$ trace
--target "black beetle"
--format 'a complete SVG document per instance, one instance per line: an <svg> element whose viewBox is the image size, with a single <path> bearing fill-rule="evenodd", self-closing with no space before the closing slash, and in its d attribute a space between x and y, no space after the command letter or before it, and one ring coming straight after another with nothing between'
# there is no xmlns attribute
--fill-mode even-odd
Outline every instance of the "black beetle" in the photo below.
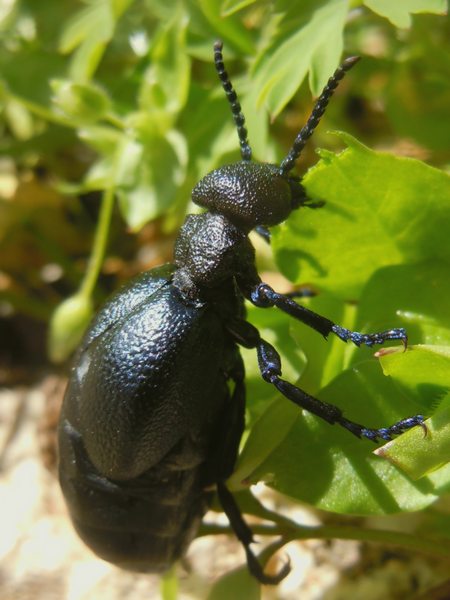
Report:
<svg viewBox="0 0 450 600"><path fill-rule="evenodd" d="M290 296L277 293L259 278L248 233L255 229L268 240L268 227L284 222L294 208L319 206L309 201L299 178L289 175L298 156L317 125L339 81L356 62L358 57L347 58L331 77L285 159L278 165L253 163L240 104L223 65L221 42L214 44L215 65L227 97L240 139L242 160L209 173L193 188L193 201L206 209L206 213L188 216L175 243L175 262L143 273L114 295L98 314L79 349L64 400L59 428L60 481L77 533L97 555L130 571L163 572L182 556L194 537L209 505L214 487L232 528L245 548L249 570L262 583L276 584L290 571L287 563L275 577L265 574L251 549L252 535L225 483L233 470L244 425L245 391L244 368L238 345L256 349L261 376L289 400L332 424L337 423L355 435L373 440L386 439L423 422L423 416L409 417L387 428L371 429L346 419L338 408L318 400L281 378L281 365L278 353L245 318L244 298L262 309L275 306L327 337L332 332L343 340L369 346L398 338L406 345L406 332L399 328L372 334L352 332L296 303Z"/></svg>

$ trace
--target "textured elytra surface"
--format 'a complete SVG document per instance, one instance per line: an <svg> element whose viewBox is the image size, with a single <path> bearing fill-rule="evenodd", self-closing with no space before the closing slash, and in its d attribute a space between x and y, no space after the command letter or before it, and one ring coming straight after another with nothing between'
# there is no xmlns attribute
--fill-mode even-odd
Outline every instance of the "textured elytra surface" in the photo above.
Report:
<svg viewBox="0 0 450 600"><path fill-rule="evenodd" d="M226 382L236 354L235 346L225 335L219 304L201 305L182 299L180 291L172 284L172 267L166 266L144 274L114 296L99 313L76 358L63 405L59 429L60 479L64 494L69 503L72 520L80 536L97 555L127 569L149 572L163 572L183 554L195 535L210 498L205 489L220 470L223 459L223 434L217 439L218 425L222 423L225 434L228 426L222 417L234 412L228 406L230 395ZM231 447L232 456L237 452L237 436Z"/></svg>
<svg viewBox="0 0 450 600"><path fill-rule="evenodd" d="M195 436L195 428L200 432L208 418L209 396L223 377L219 369L223 349L220 324L211 311L196 309L180 304L173 287L166 284L131 311L128 315L107 328L103 334L92 340L82 351L67 393L74 401L65 403L64 415L74 427L83 430L83 442L94 465L103 473L115 479L129 479L139 475L156 464L188 431ZM191 359L194 353L207 374L193 371ZM94 427L99 422L102 427Z"/></svg>

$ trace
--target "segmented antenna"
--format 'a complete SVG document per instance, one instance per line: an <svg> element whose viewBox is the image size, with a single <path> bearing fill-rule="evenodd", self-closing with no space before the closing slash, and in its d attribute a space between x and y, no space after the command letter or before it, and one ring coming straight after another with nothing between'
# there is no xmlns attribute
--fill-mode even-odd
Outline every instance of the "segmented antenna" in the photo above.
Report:
<svg viewBox="0 0 450 600"><path fill-rule="evenodd" d="M297 136L289 152L284 160L280 163L280 172L284 175L288 174L293 168L296 161L300 155L308 139L310 138L324 113L329 101L340 81L344 76L346 72L352 68L360 58L359 56L355 56L345 59L343 62L336 70L333 75L328 81L325 87L316 102L308 121Z"/></svg>
<svg viewBox="0 0 450 600"><path fill-rule="evenodd" d="M223 60L222 49L223 45L221 41L216 41L214 44L214 61L216 69L220 79L228 101L231 107L231 110L238 134L241 150L242 160L251 161L252 151L247 138L247 130L245 127L245 118L242 112L240 104L236 93L229 79L228 74L225 68Z"/></svg>

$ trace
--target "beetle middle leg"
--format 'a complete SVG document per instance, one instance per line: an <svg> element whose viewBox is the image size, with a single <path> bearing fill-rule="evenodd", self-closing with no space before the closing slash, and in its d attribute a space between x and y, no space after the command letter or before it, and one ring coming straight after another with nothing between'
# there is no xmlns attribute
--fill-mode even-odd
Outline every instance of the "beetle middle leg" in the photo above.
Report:
<svg viewBox="0 0 450 600"><path fill-rule="evenodd" d="M248 296L249 300L256 306L266 308L275 306L300 321L322 334L326 339L330 333L334 333L338 337L345 342L350 341L357 346L365 345L370 347L376 344L381 344L388 340L401 340L406 349L407 343L407 335L404 328L394 328L381 332L365 334L352 331L336 324L330 320L298 304L288 295L281 294L274 291L268 284L261 282L253 288Z"/></svg>
<svg viewBox="0 0 450 600"><path fill-rule="evenodd" d="M315 398L296 386L281 378L281 359L276 349L269 343L261 338L257 329L246 321L236 321L229 326L229 330L239 344L249 348L256 348L257 352L259 368L263 379L276 387L281 394L301 408L307 410L331 424L337 424L346 429L359 438L363 437L376 443L380 438L384 440L390 440L393 435L397 435L417 425L424 427L424 417L420 415L409 417L401 420L388 427L382 428L370 428L347 419L338 407Z"/></svg>

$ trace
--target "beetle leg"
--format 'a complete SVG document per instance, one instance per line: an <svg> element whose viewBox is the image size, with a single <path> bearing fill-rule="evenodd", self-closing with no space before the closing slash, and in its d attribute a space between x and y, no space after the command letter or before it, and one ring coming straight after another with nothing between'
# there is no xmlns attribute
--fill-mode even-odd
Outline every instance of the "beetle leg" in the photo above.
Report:
<svg viewBox="0 0 450 600"><path fill-rule="evenodd" d="M240 442L245 426L245 370L241 354L236 350L234 362L227 375L234 383L234 387L231 397L228 397L217 420L217 427L211 436L212 444L208 451L208 457L204 466L203 477L206 487L214 484L219 480L225 480L232 474L237 458Z"/></svg>
<svg viewBox="0 0 450 600"><path fill-rule="evenodd" d="M371 346L384 343L387 340L401 340L405 348L407 344L407 335L404 328L394 328L381 332L366 334L355 332L340 326L334 323L330 320L298 304L287 295L276 293L268 284L261 282L252 289L248 297L251 302L256 306L263 308L276 306L283 311L317 331L327 338L330 333L333 333L345 342L350 341L354 343L358 347L362 345Z"/></svg>
<svg viewBox="0 0 450 600"><path fill-rule="evenodd" d="M234 389L230 401L224 408L223 415L219 420L220 425L214 437L215 441L214 447L210 449L210 455L205 470L205 480L211 479L215 475L214 480L217 484L217 491L221 505L229 520L232 529L244 548L250 573L261 583L276 585L290 572L289 562L284 566L276 576L266 575L249 545L254 541L252 531L243 518L239 508L233 496L227 488L224 482L231 474L235 464L240 441L244 427L245 401L245 371L243 361L240 353L236 352L233 364L227 375L234 381ZM248 336L254 333L250 325L246 332ZM244 320L240 323L247 324Z"/></svg>
<svg viewBox="0 0 450 600"><path fill-rule="evenodd" d="M298 298L312 297L316 296L317 293L311 288L307 286L305 286L293 291L285 293L284 296L291 299Z"/></svg>
<svg viewBox="0 0 450 600"><path fill-rule="evenodd" d="M375 442L380 438L384 440L390 440L393 435L397 435L417 425L423 426L426 432L426 427L423 423L424 418L421 414L403 419L386 428L368 428L345 418L342 412L338 407L315 398L292 384L280 378L281 372L281 359L276 349L266 341L261 338L257 329L247 321L237 320L228 325L228 330L237 342L245 347L257 349L259 369L264 380L273 385L287 398L303 409L307 410L331 424L338 424L359 438L363 437Z"/></svg>
<svg viewBox="0 0 450 600"><path fill-rule="evenodd" d="M248 568L251 573L261 584L276 585L282 581L290 572L290 561L286 562L276 575L269 575L265 573L256 556L250 548L250 544L254 541L252 531L245 521L237 504L233 496L223 482L218 482L217 487L218 495L223 509L229 520L231 526L236 536L243 546L246 554Z"/></svg>
<svg viewBox="0 0 450 600"><path fill-rule="evenodd" d="M255 227L255 231L263 240L269 244L270 244L271 240L271 234L268 228L262 225L259 225Z"/></svg>
<svg viewBox="0 0 450 600"><path fill-rule="evenodd" d="M342 412L338 407L315 398L311 396L299 388L280 378L281 372L281 359L275 348L266 341L260 338L257 348L258 360L260 371L264 380L272 384L287 398L303 409L307 410L331 424L338 424L359 438L364 437L376 443L380 438L384 440L390 440L393 435L400 434L414 426L419 425L425 428L423 415L417 415L403 419L386 428L368 428L363 425L349 420L344 417Z"/></svg>

